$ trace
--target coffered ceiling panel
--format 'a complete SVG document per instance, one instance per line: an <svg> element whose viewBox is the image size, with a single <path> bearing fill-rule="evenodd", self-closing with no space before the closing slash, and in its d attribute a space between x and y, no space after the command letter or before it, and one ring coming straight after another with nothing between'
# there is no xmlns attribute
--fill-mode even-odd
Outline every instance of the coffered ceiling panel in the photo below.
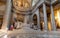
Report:
<svg viewBox="0 0 60 38"><path fill-rule="evenodd" d="M22 10L26 10L30 9L31 5L31 0L13 0L13 4L14 8L21 11Z"/></svg>

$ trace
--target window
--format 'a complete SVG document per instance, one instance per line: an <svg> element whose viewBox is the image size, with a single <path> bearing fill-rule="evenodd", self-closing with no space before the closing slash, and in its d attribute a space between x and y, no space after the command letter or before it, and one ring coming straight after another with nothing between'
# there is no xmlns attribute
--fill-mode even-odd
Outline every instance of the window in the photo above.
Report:
<svg viewBox="0 0 60 38"><path fill-rule="evenodd" d="M57 28L58 29L60 29L60 9L56 11L55 16L55 20Z"/></svg>

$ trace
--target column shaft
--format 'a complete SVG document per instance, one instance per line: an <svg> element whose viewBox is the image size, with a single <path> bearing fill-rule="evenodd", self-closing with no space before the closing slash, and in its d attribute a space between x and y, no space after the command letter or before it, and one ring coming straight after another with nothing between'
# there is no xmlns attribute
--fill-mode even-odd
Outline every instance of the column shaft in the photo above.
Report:
<svg viewBox="0 0 60 38"><path fill-rule="evenodd" d="M47 23L48 25L47 20L47 15L46 10L46 6L43 2L43 7L44 19L44 30L48 30L48 26Z"/></svg>
<svg viewBox="0 0 60 38"><path fill-rule="evenodd" d="M30 16L26 15L25 16L24 22L26 25L28 21L28 17Z"/></svg>
<svg viewBox="0 0 60 38"><path fill-rule="evenodd" d="M52 30L56 30L55 20L54 15L54 11L52 5L51 6L51 20L52 26Z"/></svg>
<svg viewBox="0 0 60 38"><path fill-rule="evenodd" d="M38 25L39 30L40 28L40 18L39 11L39 7L38 9L37 19Z"/></svg>
<svg viewBox="0 0 60 38"><path fill-rule="evenodd" d="M30 27L32 27L33 20L32 15L29 15L29 17Z"/></svg>
<svg viewBox="0 0 60 38"><path fill-rule="evenodd" d="M11 0L7 0L6 10L3 21L2 28L3 29L7 30L7 27L9 24L11 14L11 10L12 4L11 5L12 1Z"/></svg>

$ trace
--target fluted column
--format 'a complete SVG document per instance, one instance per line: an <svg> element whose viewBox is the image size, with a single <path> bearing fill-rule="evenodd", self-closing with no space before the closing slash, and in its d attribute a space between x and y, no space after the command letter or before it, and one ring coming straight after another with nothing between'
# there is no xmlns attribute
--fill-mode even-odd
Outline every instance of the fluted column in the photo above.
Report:
<svg viewBox="0 0 60 38"><path fill-rule="evenodd" d="M53 6L51 4L51 20L52 26L52 30L56 30L55 20L54 13Z"/></svg>
<svg viewBox="0 0 60 38"><path fill-rule="evenodd" d="M10 16L11 18L11 13L12 1L11 0L7 0L6 10L3 20L2 29L8 30L7 29L8 24L9 26Z"/></svg>
<svg viewBox="0 0 60 38"><path fill-rule="evenodd" d="M48 26L47 23L48 25L47 20L47 16L46 7L45 3L43 3L43 7L44 19L44 30L48 30Z"/></svg>

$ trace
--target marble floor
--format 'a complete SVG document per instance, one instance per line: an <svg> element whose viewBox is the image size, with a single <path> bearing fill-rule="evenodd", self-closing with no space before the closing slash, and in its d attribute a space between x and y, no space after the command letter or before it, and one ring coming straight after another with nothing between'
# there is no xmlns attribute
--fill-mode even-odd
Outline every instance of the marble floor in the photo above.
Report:
<svg viewBox="0 0 60 38"><path fill-rule="evenodd" d="M34 30L27 27L22 28L24 29L20 29L12 31L8 31L8 38L60 38L60 32L54 31L46 31ZM27 28L28 28L28 29L27 30Z"/></svg>
<svg viewBox="0 0 60 38"><path fill-rule="evenodd" d="M12 31L7 31L7 34L3 33L0 32L1 33L0 36L1 34L0 38L60 38L60 32L58 31L41 31L38 29L39 30L35 30L28 27L30 26L25 26L21 29L15 29ZM4 35L1 35L2 34Z"/></svg>

